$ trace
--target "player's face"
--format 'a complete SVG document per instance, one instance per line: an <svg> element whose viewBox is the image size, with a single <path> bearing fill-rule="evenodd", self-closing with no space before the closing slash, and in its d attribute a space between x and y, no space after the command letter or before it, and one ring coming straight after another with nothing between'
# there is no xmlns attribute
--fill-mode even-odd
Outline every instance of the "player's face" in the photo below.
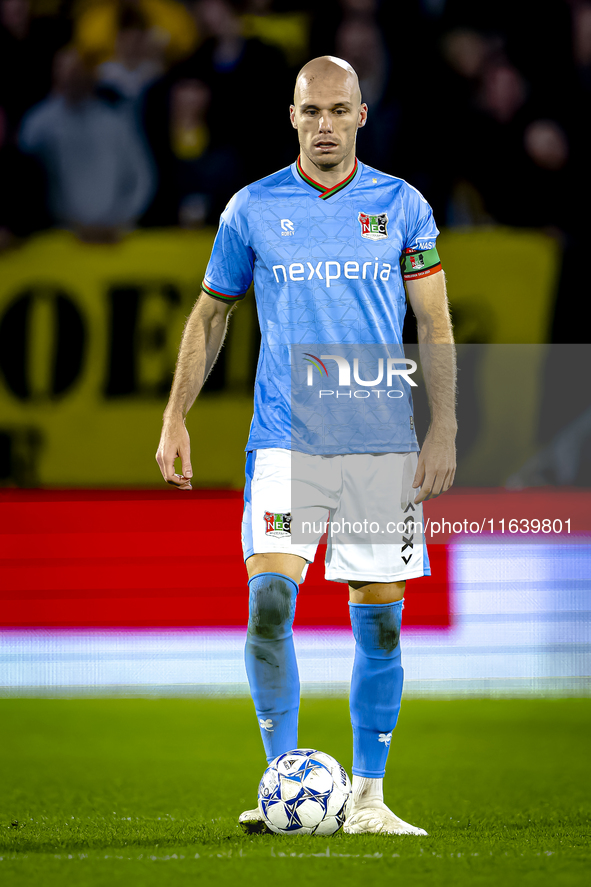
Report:
<svg viewBox="0 0 591 887"><path fill-rule="evenodd" d="M361 102L358 87L354 79L345 72L300 81L297 86L294 102L290 109L291 123L298 132L301 151L321 170L328 170L343 164L354 154L357 129L365 124L367 113L367 106Z"/></svg>

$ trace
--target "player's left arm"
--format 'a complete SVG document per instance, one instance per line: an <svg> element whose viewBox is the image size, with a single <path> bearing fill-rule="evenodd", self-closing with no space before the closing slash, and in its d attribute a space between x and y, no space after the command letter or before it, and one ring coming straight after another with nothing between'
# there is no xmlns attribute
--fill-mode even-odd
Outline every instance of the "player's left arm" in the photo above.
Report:
<svg viewBox="0 0 591 887"><path fill-rule="evenodd" d="M436 497L450 488L454 479L456 468L456 453L455 440L457 431L456 408L456 354L443 270L429 275L405 281L409 301L417 320L419 351L431 414L431 423L420 452L413 487L422 487L415 499L415 503Z"/></svg>

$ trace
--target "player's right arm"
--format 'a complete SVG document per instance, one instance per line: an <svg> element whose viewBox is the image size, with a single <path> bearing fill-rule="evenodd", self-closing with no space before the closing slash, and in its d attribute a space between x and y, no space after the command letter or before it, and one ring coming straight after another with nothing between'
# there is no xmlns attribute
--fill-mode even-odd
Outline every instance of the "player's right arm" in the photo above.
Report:
<svg viewBox="0 0 591 887"><path fill-rule="evenodd" d="M186 323L182 338L169 400L163 416L163 426L156 458L165 481L182 489L191 489L192 468L190 458L190 440L185 424L185 419L213 366L222 346L232 305L211 297L202 291ZM182 474L175 474L174 462L177 457L181 458Z"/></svg>
<svg viewBox="0 0 591 887"><path fill-rule="evenodd" d="M163 428L156 458L165 481L181 489L191 489L191 469L189 436L185 426L185 418L201 389L218 355L224 339L231 307L245 296L253 280L255 255L250 243L247 215L249 189L242 189L229 202L222 214L202 286L202 291L187 321L182 338L169 401L163 416ZM182 474L175 474L174 461L177 456L181 458Z"/></svg>

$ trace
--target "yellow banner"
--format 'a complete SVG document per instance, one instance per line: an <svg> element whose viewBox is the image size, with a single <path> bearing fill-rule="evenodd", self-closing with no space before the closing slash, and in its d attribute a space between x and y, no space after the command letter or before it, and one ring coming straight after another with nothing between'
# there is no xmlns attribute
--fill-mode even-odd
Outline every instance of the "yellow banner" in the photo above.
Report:
<svg viewBox="0 0 591 887"><path fill-rule="evenodd" d="M0 256L0 427L3 455L1 468L4 482L51 486L158 485L160 474L154 458L183 325L198 294L215 232L138 231L117 245L84 245L67 232L49 232L33 239L20 249ZM189 417L196 484L202 485L241 486L243 475L243 450L252 411L248 386L253 305L250 300L236 309L228 341L233 353L226 357L226 377L231 394L204 395Z"/></svg>
<svg viewBox="0 0 591 887"><path fill-rule="evenodd" d="M117 245L84 245L68 232L54 231L37 236L20 248L0 255L0 483L23 485L78 486L156 486L161 480L154 457L182 328L197 295L211 249L214 231L151 230L134 232ZM559 252L553 240L537 233L494 229L470 232L444 232L439 241L459 342L543 342L547 339ZM252 407L251 383L256 358L255 307L250 295L234 310L224 351L225 389L202 395L188 417L195 484L199 486L242 486L244 453ZM479 370L487 404L476 446L494 451L506 417L492 381L497 371L493 358ZM514 462L530 454L538 394L534 379L526 381L529 406L518 446L511 451Z"/></svg>
<svg viewBox="0 0 591 887"><path fill-rule="evenodd" d="M540 232L497 227L460 231L444 231L438 239L438 249L447 278L456 341L494 346L476 350L475 361L465 365L473 379L462 374L461 363L458 381L459 399L460 440L467 423L475 426L474 441L468 453L459 452L457 479L458 484L479 486L502 484L536 452L543 385L542 376L546 349L515 347L549 342L561 255L559 241ZM473 386L476 393L474 411L462 410L466 389Z"/></svg>
<svg viewBox="0 0 591 887"><path fill-rule="evenodd" d="M464 343L537 344L548 342L553 311L561 250L557 240L537 231L497 227L489 228L482 227L466 231L457 230L443 231L437 241L438 250L447 279L457 341Z"/></svg>

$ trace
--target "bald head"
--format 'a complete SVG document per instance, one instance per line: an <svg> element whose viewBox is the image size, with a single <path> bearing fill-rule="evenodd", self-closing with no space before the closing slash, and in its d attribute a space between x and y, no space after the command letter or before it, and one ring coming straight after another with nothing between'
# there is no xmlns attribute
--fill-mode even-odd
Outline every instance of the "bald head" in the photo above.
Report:
<svg viewBox="0 0 591 887"><path fill-rule="evenodd" d="M333 171L335 176L349 173L355 163L355 145L357 130L364 125L367 117L367 107L362 102L357 74L350 64L340 58L325 56L310 60L299 72L295 86L294 103L290 109L290 117L293 126L298 132L302 162L307 168L307 174L313 178L316 174L312 168L326 172Z"/></svg>
<svg viewBox="0 0 591 887"><path fill-rule="evenodd" d="M357 74L351 65L344 60L331 56L322 56L309 61L299 72L296 79L294 94L294 105L302 101L304 95L319 85L329 88L334 87L349 93L351 104L361 105L361 93Z"/></svg>

